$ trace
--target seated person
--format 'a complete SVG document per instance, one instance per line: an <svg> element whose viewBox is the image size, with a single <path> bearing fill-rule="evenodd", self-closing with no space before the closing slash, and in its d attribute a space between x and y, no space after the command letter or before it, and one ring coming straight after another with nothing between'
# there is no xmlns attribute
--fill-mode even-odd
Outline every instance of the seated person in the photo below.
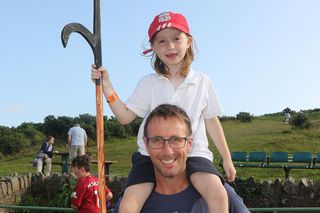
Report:
<svg viewBox="0 0 320 213"><path fill-rule="evenodd" d="M53 136L49 136L47 140L42 145L39 151L36 156L35 162L36 162L37 173L42 173L42 172L47 176L49 176L51 172L51 159L54 153L54 149L53 145L54 141L54 137ZM44 169L43 166L46 165L46 166Z"/></svg>
<svg viewBox="0 0 320 213"><path fill-rule="evenodd" d="M192 132L190 120L186 113L180 108L174 105L162 104L155 108L150 114L146 120L144 128L144 141L146 148L154 167L155 188L145 203L142 209L142 213L184 212L193 213L208 213L208 207L206 202L192 185L187 175L186 166L187 159L193 143ZM225 183L225 188L228 194L228 208L230 213L247 213L249 212L242 200L234 191L231 186ZM115 208L115 212L118 212L120 200Z"/></svg>

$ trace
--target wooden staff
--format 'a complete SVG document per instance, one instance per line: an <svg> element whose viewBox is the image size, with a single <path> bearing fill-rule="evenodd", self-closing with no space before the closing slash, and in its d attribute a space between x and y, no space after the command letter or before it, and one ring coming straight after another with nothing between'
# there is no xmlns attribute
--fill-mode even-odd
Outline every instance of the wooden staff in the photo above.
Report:
<svg viewBox="0 0 320 213"><path fill-rule="evenodd" d="M101 213L107 212L106 207L105 181L105 175L104 152L104 131L103 108L102 79L98 79L95 81L96 89L96 121L97 143L98 169L99 189L99 202L101 209ZM81 24L77 23L71 23L66 25L63 29L61 33L61 39L64 47L66 47L70 35L73 31L80 34L85 38L89 44L93 52L95 64L98 68L102 66L101 38L100 4L100 0L94 0L94 21L93 34L85 27Z"/></svg>

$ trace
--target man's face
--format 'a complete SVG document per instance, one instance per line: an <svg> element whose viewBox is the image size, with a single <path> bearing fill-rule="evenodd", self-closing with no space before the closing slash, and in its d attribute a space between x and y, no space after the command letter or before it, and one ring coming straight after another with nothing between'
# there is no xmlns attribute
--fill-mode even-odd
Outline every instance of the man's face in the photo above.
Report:
<svg viewBox="0 0 320 213"><path fill-rule="evenodd" d="M192 139L187 139L186 145L182 148L171 148L167 140L162 148L158 149L152 148L148 146L146 138L144 139L145 145L147 150L154 165L156 177L158 178L161 177L167 178L180 177L186 175L186 162L190 148L191 149L192 144ZM150 122L147 129L148 131L148 138L159 137L165 138L169 138L174 136L179 137L185 137L189 136L188 133L187 126L181 121L176 118L170 118L166 119L160 118L153 118Z"/></svg>

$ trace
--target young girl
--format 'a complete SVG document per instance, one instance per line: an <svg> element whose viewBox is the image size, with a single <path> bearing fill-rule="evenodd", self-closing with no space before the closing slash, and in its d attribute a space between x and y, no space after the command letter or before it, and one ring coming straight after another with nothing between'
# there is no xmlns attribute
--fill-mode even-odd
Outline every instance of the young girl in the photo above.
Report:
<svg viewBox="0 0 320 213"><path fill-rule="evenodd" d="M215 92L212 83L206 75L196 72L190 67L194 58L193 41L187 21L182 14L170 12L165 12L156 16L150 26L148 32L151 49L144 51L145 54L152 52L153 67L156 73L147 75L141 79L133 93L125 103L120 100L113 87L105 68L95 69L95 65L92 66L92 72L91 76L93 80L103 77L103 92L111 109L121 124L128 124L138 116L145 118L157 106L164 103L168 103L177 105L184 109L191 118L194 142L193 147L188 159L187 169L191 182L208 204L209 212L228 212L228 200L226 191L223 185L223 179L212 164L213 155L208 146L207 131L223 159L223 165L228 181L234 181L236 173L225 138L223 131L217 116L223 112ZM127 187L120 205L119 212L139 212L152 190L154 185L153 167L144 146L143 139L144 120L140 127L137 140L140 152L132 154L133 166L127 181Z"/></svg>

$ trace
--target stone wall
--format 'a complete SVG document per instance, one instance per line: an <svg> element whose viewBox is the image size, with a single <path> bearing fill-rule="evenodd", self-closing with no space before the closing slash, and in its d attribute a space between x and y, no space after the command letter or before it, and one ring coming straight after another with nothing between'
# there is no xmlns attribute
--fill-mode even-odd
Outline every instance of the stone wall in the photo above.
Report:
<svg viewBox="0 0 320 213"><path fill-rule="evenodd" d="M3 204L12 204L16 202L18 197L30 186L31 182L31 173L27 175L19 175L15 174L14 176L2 177L0 177L0 203Z"/></svg>
<svg viewBox="0 0 320 213"><path fill-rule="evenodd" d="M45 176L41 174L30 174L26 175L18 175L16 174L12 176L0 177L0 204L19 204L21 196L27 192L33 196L41 197L44 203L48 203L52 197L56 195L56 194L59 189L60 184L67 181L68 177L64 175L58 174L60 173L55 173L50 176Z"/></svg>
<svg viewBox="0 0 320 213"><path fill-rule="evenodd" d="M263 203L262 204L264 208L266 206L271 207L320 207L320 182L315 183L311 180L305 179L306 178L296 181L292 178L282 181L278 179L273 182L268 181L264 181L262 184Z"/></svg>
<svg viewBox="0 0 320 213"><path fill-rule="evenodd" d="M272 181L255 182L252 177L243 181L236 180L235 188L236 190L244 200L247 206L251 208L259 208L282 207L320 207L320 181L314 181L304 178L300 180L296 180L291 177L283 180L279 179Z"/></svg>
<svg viewBox="0 0 320 213"><path fill-rule="evenodd" d="M256 182L253 178L243 179L237 178L235 182L232 184L237 192L244 200L248 207L252 208L279 207L320 207L320 181L314 182L308 179L295 180L291 177L284 180L278 179L271 181ZM41 197L41 201L47 203L57 192L61 183L69 182L70 181L68 176L58 174L54 174L49 177L34 174L34 175L29 174L27 175L16 175L8 177L0 177L0 204L14 204L20 196L23 193L27 190L33 194ZM116 203L123 189L125 181L125 178L114 178L108 185L114 195L113 203Z"/></svg>

